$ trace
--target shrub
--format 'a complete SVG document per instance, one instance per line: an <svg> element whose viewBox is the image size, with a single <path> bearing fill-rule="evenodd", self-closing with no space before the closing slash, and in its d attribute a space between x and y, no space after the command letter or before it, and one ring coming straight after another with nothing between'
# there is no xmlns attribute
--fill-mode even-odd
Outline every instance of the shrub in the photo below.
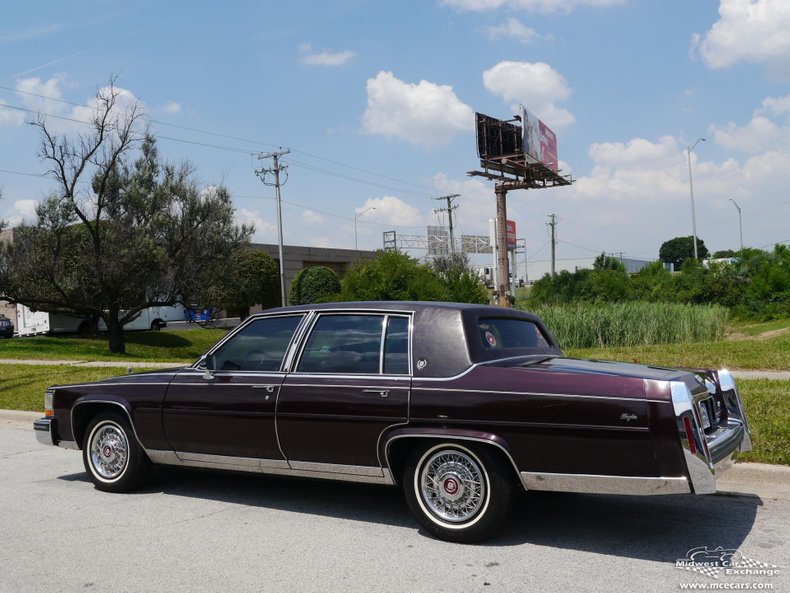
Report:
<svg viewBox="0 0 790 593"><path fill-rule="evenodd" d="M296 275L292 283L289 295L289 304L298 305L331 301L336 299L341 290L341 283L336 273L329 268L322 266L315 266L301 269Z"/></svg>
<svg viewBox="0 0 790 593"><path fill-rule="evenodd" d="M414 300L437 301L446 299L446 291L437 275L427 266L399 251L379 251L376 255L375 259L359 263L351 267L341 283L343 300L353 301L380 300Z"/></svg>

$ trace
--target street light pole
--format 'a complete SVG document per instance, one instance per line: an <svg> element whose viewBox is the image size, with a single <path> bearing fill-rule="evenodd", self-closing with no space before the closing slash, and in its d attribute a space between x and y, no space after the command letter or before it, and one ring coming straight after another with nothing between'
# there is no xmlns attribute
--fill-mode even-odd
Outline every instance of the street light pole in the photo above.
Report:
<svg viewBox="0 0 790 593"><path fill-rule="evenodd" d="M738 211L739 219L739 227L740 243L740 247L741 253L744 248L743 244L742 223L742 213L740 207L734 199L730 198L730 200L734 205Z"/></svg>
<svg viewBox="0 0 790 593"><path fill-rule="evenodd" d="M355 241L355 250L358 251L358 237L357 224L357 220L361 217L367 212L371 210L375 210L376 208L371 206L364 210L358 214L355 213L354 219Z"/></svg>
<svg viewBox="0 0 790 593"><path fill-rule="evenodd" d="M706 141L705 138L700 137L694 144L687 148L688 164L691 205L692 219L693 241L693 251L695 260L698 260L698 253L695 210L693 187L691 161L690 157L691 153L698 143Z"/></svg>

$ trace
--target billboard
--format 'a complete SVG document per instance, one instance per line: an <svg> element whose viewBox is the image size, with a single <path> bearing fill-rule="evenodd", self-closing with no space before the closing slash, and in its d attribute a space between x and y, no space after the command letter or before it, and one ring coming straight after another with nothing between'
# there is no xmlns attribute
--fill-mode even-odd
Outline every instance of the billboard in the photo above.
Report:
<svg viewBox="0 0 790 593"><path fill-rule="evenodd" d="M556 173L559 169L558 164L558 155L556 134L544 123L522 105L521 109L523 141L522 141L524 152Z"/></svg>
<svg viewBox="0 0 790 593"><path fill-rule="evenodd" d="M507 250L515 250L517 245L516 221L508 220L506 222L506 240Z"/></svg>
<svg viewBox="0 0 790 593"><path fill-rule="evenodd" d="M519 126L476 112L476 125L478 156L482 159L494 158L522 153L522 131Z"/></svg>

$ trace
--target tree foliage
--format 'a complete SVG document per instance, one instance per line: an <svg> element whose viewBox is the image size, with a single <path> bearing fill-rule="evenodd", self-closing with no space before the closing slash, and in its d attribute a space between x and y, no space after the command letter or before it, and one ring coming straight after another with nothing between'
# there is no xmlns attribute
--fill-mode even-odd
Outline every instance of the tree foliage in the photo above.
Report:
<svg viewBox="0 0 790 593"><path fill-rule="evenodd" d="M488 304L490 297L488 290L483 283L478 273L471 265L468 256L464 253L456 252L451 254L434 258L431 262L430 266L444 284L446 292L446 300L453 302L481 304Z"/></svg>
<svg viewBox="0 0 790 593"><path fill-rule="evenodd" d="M242 319L248 318L251 307L259 303L263 309L280 306L281 300L278 263L266 253L253 247L245 247L235 252L231 257L226 271L214 286L209 288L198 300L217 305Z"/></svg>
<svg viewBox="0 0 790 593"><path fill-rule="evenodd" d="M338 275L330 268L323 266L312 266L300 270L296 275L292 283L289 295L289 304L296 305L325 302L336 300L341 290L341 285Z"/></svg>
<svg viewBox="0 0 790 593"><path fill-rule="evenodd" d="M694 258L694 241L693 236L687 236L683 237L676 237L663 243L660 248L659 253L659 258L662 262L674 264L675 269L678 271L686 260ZM704 259L710 254L701 237L697 237L697 248L698 256L700 260Z"/></svg>
<svg viewBox="0 0 790 593"><path fill-rule="evenodd" d="M395 300L400 301L413 300L437 301L446 299L446 291L441 281L429 266L420 263L406 254L395 250L377 252L375 259L358 263L351 267L342 281L342 299L350 301L383 300Z"/></svg>
<svg viewBox="0 0 790 593"><path fill-rule="evenodd" d="M37 224L15 228L13 242L0 253L0 280L9 299L36 309L104 320L107 325L110 351L124 353L123 325L136 317L143 308L189 300L228 267L231 256L253 231L250 227L236 225L230 195L224 187L199 188L189 164L171 165L160 160L153 136L139 130L142 115L136 104L122 106L120 90L112 84L96 94L96 106L88 132L69 137L55 135L43 118L36 121L41 135L40 154L57 186L49 197L37 207Z"/></svg>

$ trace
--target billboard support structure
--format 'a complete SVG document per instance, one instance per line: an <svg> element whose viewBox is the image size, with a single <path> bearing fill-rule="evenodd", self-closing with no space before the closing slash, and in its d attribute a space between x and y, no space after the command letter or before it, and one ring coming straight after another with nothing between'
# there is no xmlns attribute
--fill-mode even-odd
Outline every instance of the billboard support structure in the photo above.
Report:
<svg viewBox="0 0 790 593"><path fill-rule="evenodd" d="M497 232L496 236L497 270L497 304L503 307L511 307L508 297L509 282L507 248L507 192L520 189L538 189L570 185L573 181L572 176L560 174L556 148L556 138L551 130L526 109L522 109L522 113L511 120L504 121L476 113L478 155L480 159L480 170L470 171L466 175L484 177L495 182ZM551 162L544 163L539 159L544 152L551 157ZM513 124L514 121L522 121L523 127Z"/></svg>

